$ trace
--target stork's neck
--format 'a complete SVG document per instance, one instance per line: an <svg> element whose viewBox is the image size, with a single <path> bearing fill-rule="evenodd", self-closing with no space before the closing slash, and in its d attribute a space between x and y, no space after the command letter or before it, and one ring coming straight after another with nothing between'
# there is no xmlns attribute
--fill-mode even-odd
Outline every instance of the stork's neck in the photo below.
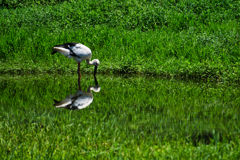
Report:
<svg viewBox="0 0 240 160"><path fill-rule="evenodd" d="M95 86L89 86L87 90L88 93L92 93L92 91L94 87Z"/></svg>
<svg viewBox="0 0 240 160"><path fill-rule="evenodd" d="M89 86L87 90L87 93L92 94L92 90L95 92L99 92L101 88L100 86Z"/></svg>
<svg viewBox="0 0 240 160"><path fill-rule="evenodd" d="M97 59L93 59L91 62L90 59L86 59L87 64L90 65L95 65L97 67L100 63L101 62Z"/></svg>
<svg viewBox="0 0 240 160"><path fill-rule="evenodd" d="M94 65L93 61L91 61L88 59L86 59L87 64L90 65Z"/></svg>

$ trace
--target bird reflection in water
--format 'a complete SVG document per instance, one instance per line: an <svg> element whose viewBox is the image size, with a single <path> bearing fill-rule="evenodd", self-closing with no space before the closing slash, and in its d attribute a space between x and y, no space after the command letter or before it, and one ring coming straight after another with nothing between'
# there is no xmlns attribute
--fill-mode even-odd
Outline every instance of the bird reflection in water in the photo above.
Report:
<svg viewBox="0 0 240 160"><path fill-rule="evenodd" d="M95 92L99 92L100 90L100 86L99 86L95 75L94 73L95 86L89 86L86 92L81 89L81 84L80 77L78 77L78 89L74 95L69 95L64 99L62 101L58 101L54 99L55 104L52 104L57 108L64 108L72 110L76 110L83 109L90 105L92 103L93 99L92 89Z"/></svg>

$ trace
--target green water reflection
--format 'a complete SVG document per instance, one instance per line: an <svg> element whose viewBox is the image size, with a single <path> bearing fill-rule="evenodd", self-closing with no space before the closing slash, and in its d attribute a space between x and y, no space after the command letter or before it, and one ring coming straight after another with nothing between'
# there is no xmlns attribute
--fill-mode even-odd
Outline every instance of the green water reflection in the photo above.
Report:
<svg viewBox="0 0 240 160"><path fill-rule="evenodd" d="M200 142L208 144L213 140L215 142L239 141L240 124L239 121L240 89L238 85L227 85L223 83L207 83L150 77L133 76L129 77L105 75L98 75L97 79L101 87L101 91L92 93L94 99L86 108L75 111L60 109L53 106L55 99L60 101L69 95L79 90L78 77L74 75L68 75L64 76L56 75L39 76L1 77L0 84L0 116L2 128L0 132L3 140L11 140L11 143L2 143L4 147L14 146L31 141L35 138L39 140L35 145L41 145L38 143L48 141L50 145L54 140L57 141L54 135L64 135L72 138L73 141L67 142L73 145L78 142L81 147L86 147L85 144L89 142L100 145L106 143L110 146L115 143L132 146L131 144L135 143L140 145L142 141L147 141L149 146L166 141L179 140L181 139L187 142L191 142L196 145ZM81 90L86 91L89 86L97 86L93 77L84 75L81 81ZM17 140L12 137L12 132L19 137ZM36 135L27 137L22 135L30 135L34 133ZM38 152L44 152L40 148ZM61 140L59 144L65 142ZM66 148L71 147L67 145Z"/></svg>

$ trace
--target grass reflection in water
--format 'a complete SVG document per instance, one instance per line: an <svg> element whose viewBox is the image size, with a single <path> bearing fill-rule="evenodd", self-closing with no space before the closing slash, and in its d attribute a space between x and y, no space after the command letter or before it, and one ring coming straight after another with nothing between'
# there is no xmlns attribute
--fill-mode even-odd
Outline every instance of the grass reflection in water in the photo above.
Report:
<svg viewBox="0 0 240 160"><path fill-rule="evenodd" d="M97 79L101 88L101 92L97 93L93 92L94 99L92 103L84 109L75 111L62 109L58 109L53 106L53 99L60 100L79 89L77 76L73 75L59 76L47 76L38 76L1 77L0 84L1 89L0 112L1 158L11 157L14 159L22 157L27 159L41 157L54 159L67 158L73 159L77 157L90 158L106 158L110 159L118 157L139 158L149 158L154 157L171 158L201 158L206 157L218 159L221 156L229 158L238 157L239 139L239 102L240 88L236 85L229 85L222 83L206 83L189 81L173 80L151 77L130 77L98 75ZM84 90L95 84L93 76L83 76L80 87Z"/></svg>

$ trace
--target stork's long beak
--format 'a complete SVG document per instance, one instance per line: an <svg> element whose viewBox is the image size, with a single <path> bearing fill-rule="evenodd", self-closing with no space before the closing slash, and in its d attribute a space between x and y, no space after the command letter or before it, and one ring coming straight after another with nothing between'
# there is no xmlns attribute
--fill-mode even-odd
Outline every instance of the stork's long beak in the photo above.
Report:
<svg viewBox="0 0 240 160"><path fill-rule="evenodd" d="M99 86L98 83L96 76L95 74L94 76L95 86Z"/></svg>
<svg viewBox="0 0 240 160"><path fill-rule="evenodd" d="M97 72L97 67L99 66L95 66L94 71L94 76L95 76Z"/></svg>
<svg viewBox="0 0 240 160"><path fill-rule="evenodd" d="M98 86L98 82L96 76L97 70L97 66L95 66L94 70L94 74L95 86Z"/></svg>

